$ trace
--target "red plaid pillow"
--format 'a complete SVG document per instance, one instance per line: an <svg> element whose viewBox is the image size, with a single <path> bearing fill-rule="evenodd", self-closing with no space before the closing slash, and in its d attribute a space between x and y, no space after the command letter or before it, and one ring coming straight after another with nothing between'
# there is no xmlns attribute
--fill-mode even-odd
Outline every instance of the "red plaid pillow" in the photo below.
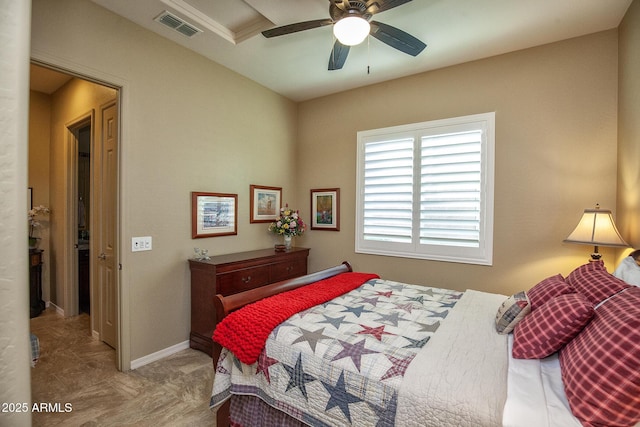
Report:
<svg viewBox="0 0 640 427"><path fill-rule="evenodd" d="M585 296L596 305L613 295L630 286L632 286L608 273L601 260L588 263L577 268L567 277L566 282L578 292Z"/></svg>
<svg viewBox="0 0 640 427"><path fill-rule="evenodd" d="M531 304L531 309L534 310L541 306L554 297L558 295L571 293L575 292L565 281L561 274L557 274L557 275L549 277L543 280L526 292Z"/></svg>
<svg viewBox="0 0 640 427"><path fill-rule="evenodd" d="M523 319L514 329L514 340L512 354L514 358L525 359L538 359L547 357L561 348L578 334L592 318L594 314L593 304L580 294L572 293L557 296Z"/></svg>
<svg viewBox="0 0 640 427"><path fill-rule="evenodd" d="M640 288L632 287L608 300L597 309L593 319L578 336L560 350L560 360L564 385L568 400L573 413L585 425L608 425L631 426L640 421Z"/></svg>

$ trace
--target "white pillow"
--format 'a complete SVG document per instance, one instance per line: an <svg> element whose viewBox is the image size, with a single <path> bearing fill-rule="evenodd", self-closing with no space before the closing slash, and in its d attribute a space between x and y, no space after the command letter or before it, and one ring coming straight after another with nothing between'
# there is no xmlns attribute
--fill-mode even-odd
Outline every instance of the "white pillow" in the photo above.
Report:
<svg viewBox="0 0 640 427"><path fill-rule="evenodd" d="M640 286L640 268L633 257L628 256L619 264L618 268L614 271L613 275L629 284L636 286Z"/></svg>

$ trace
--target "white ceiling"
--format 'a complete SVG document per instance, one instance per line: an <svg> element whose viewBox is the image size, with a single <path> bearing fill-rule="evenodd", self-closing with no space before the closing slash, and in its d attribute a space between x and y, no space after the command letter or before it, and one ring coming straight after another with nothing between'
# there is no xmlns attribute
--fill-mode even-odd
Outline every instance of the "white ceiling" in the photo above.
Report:
<svg viewBox="0 0 640 427"><path fill-rule="evenodd" d="M295 101L300 101L413 74L617 27L632 0L415 0L379 14L374 15L373 19L406 31L428 45L417 58L406 55L373 38L352 49L342 70L327 71L328 60L334 41L331 26L323 27L269 39L263 37L259 32L274 27L303 21L328 18L329 0L91 0L96 3L150 30L233 70ZM189 38L153 20L166 10L204 31Z"/></svg>

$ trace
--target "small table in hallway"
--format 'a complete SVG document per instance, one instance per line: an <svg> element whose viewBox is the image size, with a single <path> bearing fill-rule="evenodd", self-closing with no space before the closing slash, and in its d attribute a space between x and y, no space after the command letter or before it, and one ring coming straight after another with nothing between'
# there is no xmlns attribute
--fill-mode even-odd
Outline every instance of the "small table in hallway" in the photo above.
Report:
<svg viewBox="0 0 640 427"><path fill-rule="evenodd" d="M39 316L45 308L45 304L42 298L42 254L44 251L40 249L29 249L29 265L30 287L30 319Z"/></svg>

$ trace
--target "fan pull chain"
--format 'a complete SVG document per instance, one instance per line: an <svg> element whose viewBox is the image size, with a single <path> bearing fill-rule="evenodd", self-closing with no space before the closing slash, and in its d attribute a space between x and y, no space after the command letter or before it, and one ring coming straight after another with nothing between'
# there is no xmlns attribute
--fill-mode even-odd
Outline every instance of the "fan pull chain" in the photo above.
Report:
<svg viewBox="0 0 640 427"><path fill-rule="evenodd" d="M370 72L370 36L367 36L367 48L368 58L367 73L369 76Z"/></svg>

